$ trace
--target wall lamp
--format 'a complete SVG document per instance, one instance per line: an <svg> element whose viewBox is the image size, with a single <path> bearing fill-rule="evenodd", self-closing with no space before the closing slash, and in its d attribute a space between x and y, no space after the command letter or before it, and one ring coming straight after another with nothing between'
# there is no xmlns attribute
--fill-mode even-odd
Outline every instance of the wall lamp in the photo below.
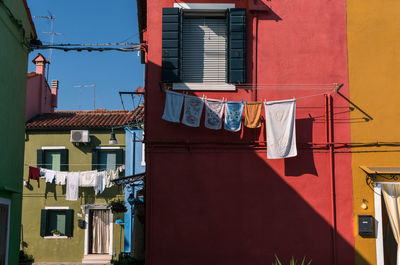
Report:
<svg viewBox="0 0 400 265"><path fill-rule="evenodd" d="M112 145L117 145L118 143L117 139L116 138L115 134L113 130L113 129L112 127L112 132L110 133L110 137L109 144Z"/></svg>

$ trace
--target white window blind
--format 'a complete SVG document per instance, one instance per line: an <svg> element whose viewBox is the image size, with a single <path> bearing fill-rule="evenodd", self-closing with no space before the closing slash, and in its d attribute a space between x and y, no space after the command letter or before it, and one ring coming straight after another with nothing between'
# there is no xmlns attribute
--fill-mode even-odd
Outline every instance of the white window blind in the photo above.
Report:
<svg viewBox="0 0 400 265"><path fill-rule="evenodd" d="M181 63L182 82L189 83L226 83L226 18L192 17L183 17L182 36L182 65Z"/></svg>

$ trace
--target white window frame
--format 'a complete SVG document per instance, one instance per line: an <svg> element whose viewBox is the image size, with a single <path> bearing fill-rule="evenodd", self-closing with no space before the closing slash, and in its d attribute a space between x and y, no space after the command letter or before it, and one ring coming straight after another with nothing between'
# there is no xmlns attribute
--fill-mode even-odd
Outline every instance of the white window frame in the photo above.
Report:
<svg viewBox="0 0 400 265"><path fill-rule="evenodd" d="M64 146L42 146L41 149L44 150L62 150L67 148Z"/></svg>
<svg viewBox="0 0 400 265"><path fill-rule="evenodd" d="M174 3L174 8L190 9L205 10L203 11L212 10L225 10L229 8L235 8L235 3Z"/></svg>
<svg viewBox="0 0 400 265"><path fill-rule="evenodd" d="M172 83L172 90L186 90L209 91L235 91L237 86L233 84L223 83ZM177 8L195 10L201 12L213 11L224 10L231 8L235 8L235 3L174 3L174 8Z"/></svg>
<svg viewBox="0 0 400 265"><path fill-rule="evenodd" d="M96 149L103 150L110 150L121 149L121 147L117 146L96 146Z"/></svg>
<svg viewBox="0 0 400 265"><path fill-rule="evenodd" d="M67 210L70 208L67 206L47 206L46 205L45 210ZM68 236L45 236L42 238L47 239L68 239Z"/></svg>
<svg viewBox="0 0 400 265"><path fill-rule="evenodd" d="M7 221L7 227L6 246L5 251L6 249L5 258L5 264L8 264L9 245L10 237L10 222L11 204L11 200L9 199L4 198L0 197L0 203L8 206Z"/></svg>

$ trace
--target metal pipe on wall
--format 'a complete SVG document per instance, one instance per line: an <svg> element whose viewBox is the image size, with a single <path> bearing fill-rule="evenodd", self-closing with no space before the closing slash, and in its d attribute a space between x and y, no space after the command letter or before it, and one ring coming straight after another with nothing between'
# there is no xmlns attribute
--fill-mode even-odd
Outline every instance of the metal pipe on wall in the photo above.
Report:
<svg viewBox="0 0 400 265"><path fill-rule="evenodd" d="M327 145L329 145L329 153L330 181L331 203L331 208L332 222L331 226L332 232L332 257L333 265L337 265L337 259L336 254L337 256L336 243L337 226L336 213L336 204L335 181L334 157L334 145L329 143L334 143L334 137L333 108L333 101L331 95L325 95L326 103L326 122L327 126L326 131Z"/></svg>

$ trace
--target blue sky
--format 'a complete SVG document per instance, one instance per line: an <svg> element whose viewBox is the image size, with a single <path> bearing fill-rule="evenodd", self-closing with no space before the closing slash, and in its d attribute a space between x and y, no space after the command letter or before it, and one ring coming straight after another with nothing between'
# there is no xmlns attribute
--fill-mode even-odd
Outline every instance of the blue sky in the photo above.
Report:
<svg viewBox="0 0 400 265"><path fill-rule="evenodd" d="M140 85L143 86L144 67L140 62L140 58L136 52L119 52L115 51L91 52L84 51L80 52L72 51L68 52L53 50L50 68L49 80L56 79L60 80L60 85L57 110L92 110L94 106L93 87L79 88L73 86L96 84L96 108L117 109L123 109L118 91L132 91ZM136 0L117 0L113 1L105 0L71 0L67 1L55 0L27 0L32 16L48 16L48 10L55 16L54 31L64 35L54 36L54 43L92 43L139 42L137 23ZM50 21L43 19L33 18L39 38L45 44L49 44L50 35L42 32L50 32ZM49 50L35 50L29 55L28 71L35 71L35 66L31 61L40 51L47 59L49 55ZM130 96L124 96L125 108L132 109L133 105Z"/></svg>

